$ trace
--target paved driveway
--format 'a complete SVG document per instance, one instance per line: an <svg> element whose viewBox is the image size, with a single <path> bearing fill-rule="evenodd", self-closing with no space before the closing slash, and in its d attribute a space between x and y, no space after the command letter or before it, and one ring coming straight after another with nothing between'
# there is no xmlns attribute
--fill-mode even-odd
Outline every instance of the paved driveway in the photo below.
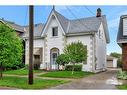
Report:
<svg viewBox="0 0 127 95"><path fill-rule="evenodd" d="M105 72L102 72L91 76L76 80L70 83L61 85L56 87L50 88L53 89L116 89L115 85L119 82L117 81L116 77L116 73L118 69L110 69Z"/></svg>

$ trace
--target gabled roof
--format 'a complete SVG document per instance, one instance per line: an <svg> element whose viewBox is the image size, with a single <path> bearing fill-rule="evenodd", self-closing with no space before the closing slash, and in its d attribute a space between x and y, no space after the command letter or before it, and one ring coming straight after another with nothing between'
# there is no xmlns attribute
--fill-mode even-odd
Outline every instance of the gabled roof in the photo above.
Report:
<svg viewBox="0 0 127 95"><path fill-rule="evenodd" d="M69 20L62 15L56 11L54 9L54 12L56 15L62 27L66 34L67 31L67 29L69 22Z"/></svg>
<svg viewBox="0 0 127 95"><path fill-rule="evenodd" d="M122 15L120 18L119 27L117 37L117 42L120 46L121 44L122 43L127 43L127 36L123 36L123 18L127 18L127 15Z"/></svg>
<svg viewBox="0 0 127 95"><path fill-rule="evenodd" d="M1 21L5 24L9 25L11 27L15 30L19 32L25 32L24 29L24 27L13 22L2 19L0 19L0 21Z"/></svg>
<svg viewBox="0 0 127 95"><path fill-rule="evenodd" d="M100 17L90 17L78 19L72 20L70 20L65 17L59 13L57 11L53 10L59 21L63 29L66 34L73 34L77 33L75 34L81 33L96 32L97 32L102 22L103 28L104 26L104 30L106 37L107 43L111 42L110 41L108 29L106 18L106 16L104 15Z"/></svg>
<svg viewBox="0 0 127 95"><path fill-rule="evenodd" d="M74 20L70 20L70 23L69 28L67 33L74 33L87 32L97 32L100 26L101 22L102 21L97 20L99 19L95 17L91 17L87 18L83 18Z"/></svg>
<svg viewBox="0 0 127 95"><path fill-rule="evenodd" d="M107 56L107 60L111 60L118 59L118 58L108 55Z"/></svg>

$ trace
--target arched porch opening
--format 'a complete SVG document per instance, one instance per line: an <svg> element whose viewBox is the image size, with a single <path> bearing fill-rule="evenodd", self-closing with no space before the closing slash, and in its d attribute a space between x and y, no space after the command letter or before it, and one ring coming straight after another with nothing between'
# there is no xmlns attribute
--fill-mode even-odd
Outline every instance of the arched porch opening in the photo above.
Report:
<svg viewBox="0 0 127 95"><path fill-rule="evenodd" d="M55 70L58 69L58 65L56 64L56 60L59 54L59 49L55 47L51 49L50 52L50 68L51 70Z"/></svg>

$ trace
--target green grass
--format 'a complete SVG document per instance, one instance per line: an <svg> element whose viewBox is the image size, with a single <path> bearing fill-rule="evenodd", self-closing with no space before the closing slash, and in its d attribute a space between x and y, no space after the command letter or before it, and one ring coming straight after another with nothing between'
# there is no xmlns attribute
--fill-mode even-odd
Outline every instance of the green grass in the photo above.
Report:
<svg viewBox="0 0 127 95"><path fill-rule="evenodd" d="M71 71L54 71L52 72L51 72L44 74L38 76L44 77L48 77L59 78L80 78L88 76L94 74L90 72L78 71L74 71L74 72L73 76Z"/></svg>
<svg viewBox="0 0 127 95"><path fill-rule="evenodd" d="M117 88L123 90L127 90L127 84L122 84L124 85L117 86Z"/></svg>
<svg viewBox="0 0 127 95"><path fill-rule="evenodd" d="M28 74L28 70L20 69L18 70L12 70L4 71L3 74L16 75L27 75ZM43 71L40 70L34 70L34 73L39 73Z"/></svg>
<svg viewBox="0 0 127 95"><path fill-rule="evenodd" d="M19 77L3 77L3 79L0 79L0 86L6 87L10 87L22 89L43 89L55 86L65 83L69 82L70 81L60 80L53 80L39 79L35 78L37 79L34 79L34 84L32 85L28 85L27 81L28 83L28 79L27 78Z"/></svg>

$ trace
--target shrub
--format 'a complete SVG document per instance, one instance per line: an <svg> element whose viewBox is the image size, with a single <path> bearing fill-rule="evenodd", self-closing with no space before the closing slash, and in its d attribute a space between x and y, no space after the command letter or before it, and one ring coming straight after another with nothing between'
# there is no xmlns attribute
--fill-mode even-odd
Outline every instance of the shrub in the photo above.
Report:
<svg viewBox="0 0 127 95"><path fill-rule="evenodd" d="M28 63L27 65L26 63L22 69L24 70L29 69L28 65L29 67Z"/></svg>
<svg viewBox="0 0 127 95"><path fill-rule="evenodd" d="M125 71L119 70L117 74L117 78L120 79L127 79L127 71Z"/></svg>
<svg viewBox="0 0 127 95"><path fill-rule="evenodd" d="M82 69L82 65L74 65L74 71L81 71ZM66 65L65 70L68 71L72 71L73 67L73 65Z"/></svg>
<svg viewBox="0 0 127 95"><path fill-rule="evenodd" d="M20 67L22 63L23 47L22 40L17 36L16 31L9 27L4 24L0 23L0 64L2 64L3 68L6 69L16 69L20 68Z"/></svg>
<svg viewBox="0 0 127 95"><path fill-rule="evenodd" d="M120 68L122 68L122 63L120 59L118 59L117 63L117 67Z"/></svg>
<svg viewBox="0 0 127 95"><path fill-rule="evenodd" d="M69 58L64 54L62 54L58 56L56 60L56 62L58 65L58 69L61 69L59 67L60 65L64 66L66 66L64 65L69 63Z"/></svg>
<svg viewBox="0 0 127 95"><path fill-rule="evenodd" d="M64 49L64 53L67 57L68 56L70 63L73 64L72 75L74 70L75 64L76 63L81 63L86 61L87 59L87 46L86 46L80 41L76 42L73 42L67 45L66 46Z"/></svg>

